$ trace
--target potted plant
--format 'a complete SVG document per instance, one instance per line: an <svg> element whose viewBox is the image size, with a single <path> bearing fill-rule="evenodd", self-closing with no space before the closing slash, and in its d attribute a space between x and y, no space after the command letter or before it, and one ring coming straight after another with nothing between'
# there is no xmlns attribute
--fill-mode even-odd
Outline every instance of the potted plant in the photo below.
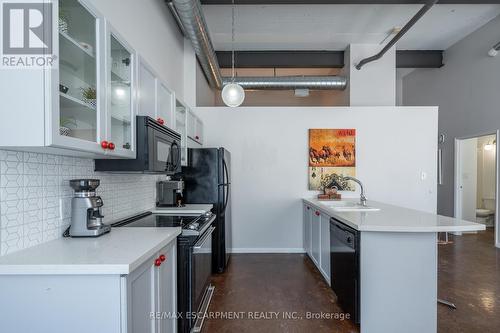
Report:
<svg viewBox="0 0 500 333"><path fill-rule="evenodd" d="M59 31L67 34L68 32L67 14L66 13L63 9L59 8L59 20L58 18Z"/></svg>
<svg viewBox="0 0 500 333"><path fill-rule="evenodd" d="M74 126L72 127L77 128L77 124L75 119L73 118L69 118L61 117L60 120L60 135L65 136L69 136L71 132L71 128L68 126Z"/></svg>
<svg viewBox="0 0 500 333"><path fill-rule="evenodd" d="M96 100L97 94L96 89L92 87L86 87L88 88L83 88L81 89L82 93L83 101L95 109L97 104L96 105Z"/></svg>

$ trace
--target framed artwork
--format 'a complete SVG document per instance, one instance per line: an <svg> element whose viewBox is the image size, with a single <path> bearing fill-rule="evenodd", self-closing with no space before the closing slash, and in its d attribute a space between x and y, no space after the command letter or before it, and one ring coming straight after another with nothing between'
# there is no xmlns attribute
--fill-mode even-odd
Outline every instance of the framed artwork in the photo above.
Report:
<svg viewBox="0 0 500 333"><path fill-rule="evenodd" d="M323 190L325 186L332 184L340 191L355 191L353 183L342 180L344 176L355 176L356 172L356 129L309 129L309 190Z"/></svg>

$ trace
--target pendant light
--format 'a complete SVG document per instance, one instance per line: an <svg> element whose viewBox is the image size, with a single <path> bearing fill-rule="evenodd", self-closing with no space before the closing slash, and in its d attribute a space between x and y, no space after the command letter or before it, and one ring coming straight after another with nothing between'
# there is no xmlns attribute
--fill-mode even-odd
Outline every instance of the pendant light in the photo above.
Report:
<svg viewBox="0 0 500 333"><path fill-rule="evenodd" d="M227 106L232 107L236 107L240 106L243 102L245 98L245 93L243 88L238 84L234 82L235 78L235 52L234 48L235 34L235 5L234 0L232 0L232 79L231 83L227 84L223 87L221 95L224 102Z"/></svg>

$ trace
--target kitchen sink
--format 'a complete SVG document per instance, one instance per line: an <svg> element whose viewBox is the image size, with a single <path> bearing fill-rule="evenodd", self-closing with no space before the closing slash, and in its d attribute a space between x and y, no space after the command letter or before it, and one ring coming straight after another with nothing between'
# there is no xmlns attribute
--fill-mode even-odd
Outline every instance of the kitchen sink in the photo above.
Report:
<svg viewBox="0 0 500 333"><path fill-rule="evenodd" d="M368 206L364 206L357 202L349 201L324 201L326 202L321 202L321 204L335 211L342 212L361 212L374 211L378 211L381 209L376 207Z"/></svg>

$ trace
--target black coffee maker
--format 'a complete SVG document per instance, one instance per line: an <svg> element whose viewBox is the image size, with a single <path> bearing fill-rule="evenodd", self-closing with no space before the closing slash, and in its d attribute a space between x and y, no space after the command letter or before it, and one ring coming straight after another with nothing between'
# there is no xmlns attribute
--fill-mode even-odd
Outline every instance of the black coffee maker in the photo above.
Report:
<svg viewBox="0 0 500 333"><path fill-rule="evenodd" d="M157 182L157 194L156 207L183 207L184 205L183 191L184 191L184 180L172 180L168 179L166 180Z"/></svg>

